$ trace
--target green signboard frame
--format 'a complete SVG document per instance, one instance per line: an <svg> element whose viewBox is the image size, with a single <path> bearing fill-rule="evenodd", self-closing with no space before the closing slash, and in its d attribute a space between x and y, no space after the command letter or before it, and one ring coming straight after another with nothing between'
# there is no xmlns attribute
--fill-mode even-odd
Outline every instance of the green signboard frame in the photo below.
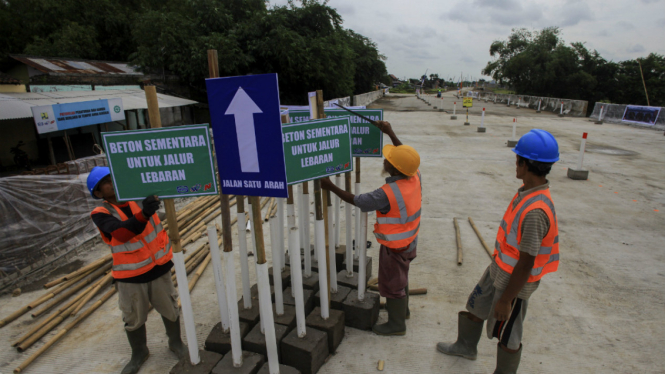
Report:
<svg viewBox="0 0 665 374"><path fill-rule="evenodd" d="M349 119L345 117L283 124L282 132L287 178L287 183L291 185L342 173L353 171L353 166L351 148L351 125Z"/></svg>
<svg viewBox="0 0 665 374"><path fill-rule="evenodd" d="M327 118L349 117L352 129L351 142L353 157L382 157L383 141L383 133L375 126L364 120L341 109L325 108L324 112ZM309 120L310 115L309 110L289 110L289 118L292 123L296 123ZM353 109L353 111L363 115L373 120L383 120L383 109Z"/></svg>
<svg viewBox="0 0 665 374"><path fill-rule="evenodd" d="M218 194L208 124L112 132L101 133L104 144L116 195L117 201L141 200L150 195L156 195L161 198L171 198L188 197Z"/></svg>

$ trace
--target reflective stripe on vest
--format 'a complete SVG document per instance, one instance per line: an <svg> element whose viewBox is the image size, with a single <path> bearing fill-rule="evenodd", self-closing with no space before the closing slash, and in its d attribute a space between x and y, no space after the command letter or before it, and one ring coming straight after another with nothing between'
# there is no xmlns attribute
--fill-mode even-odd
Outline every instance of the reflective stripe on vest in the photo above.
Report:
<svg viewBox="0 0 665 374"><path fill-rule="evenodd" d="M422 186L420 180L420 172L415 176L388 183L382 187L390 202L390 211L384 214L377 211L377 220L374 229L374 233L379 243L389 248L396 249L404 248L410 245L415 239L419 231L421 214L422 190ZM414 185L418 182L418 186Z"/></svg>
<svg viewBox="0 0 665 374"><path fill-rule="evenodd" d="M545 273L556 271L560 257L558 247L559 242L558 227L554 206L549 195L549 190L535 192L535 197L531 194L523 201L518 204L519 208L516 212L513 212L513 203L518 194L512 200L500 224L500 229L495 242L495 254L497 264L505 271L511 272L518 262L520 248L519 241L519 232L523 218L526 212L536 209L543 209L550 220L550 229L544 239L536 257L535 263L530 273L529 282L534 282L540 279ZM512 216L512 222L509 229L506 219L510 220ZM502 242L507 246L502 250ZM547 266L549 268L544 274L543 272ZM547 265L555 263L553 267Z"/></svg>

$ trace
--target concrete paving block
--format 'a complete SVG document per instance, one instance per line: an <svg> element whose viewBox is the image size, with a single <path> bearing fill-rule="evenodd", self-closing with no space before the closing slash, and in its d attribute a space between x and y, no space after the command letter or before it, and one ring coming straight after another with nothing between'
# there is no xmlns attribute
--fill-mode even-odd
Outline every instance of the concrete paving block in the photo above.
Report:
<svg viewBox="0 0 665 374"><path fill-rule="evenodd" d="M356 328L362 330L371 330L372 327L378 320L380 304L380 298L379 294L371 292L365 292L365 297L363 301L358 300L358 295L357 290L352 290L349 294L344 302L345 322L346 326Z"/></svg>
<svg viewBox="0 0 665 374"><path fill-rule="evenodd" d="M306 336L300 339L297 334L297 329L292 330L282 341L281 347L282 355L282 362L297 369L303 374L313 374L317 373L325 361L329 354L327 333L313 328L306 328Z"/></svg>
<svg viewBox="0 0 665 374"><path fill-rule="evenodd" d="M477 132L481 133L485 133L486 131L486 127L478 127L477 130Z"/></svg>
<svg viewBox="0 0 665 374"><path fill-rule="evenodd" d="M565 114L558 114L559 117L565 117Z"/></svg>
<svg viewBox="0 0 665 374"><path fill-rule="evenodd" d="M576 170L568 167L567 171L567 175L570 179L577 180L588 180L589 171L587 170Z"/></svg>
<svg viewBox="0 0 665 374"><path fill-rule="evenodd" d="M284 311L283 315L277 315L276 311L275 304L273 304L273 309L274 321L276 324L280 324L286 326L290 329L296 327L296 317L295 306L286 304L283 305Z"/></svg>
<svg viewBox="0 0 665 374"><path fill-rule="evenodd" d="M354 272L352 277L348 277L347 274L347 270L343 270L338 273L337 277L338 285L346 287L350 289L357 289L358 287L358 278L359 274L356 272Z"/></svg>
<svg viewBox="0 0 665 374"><path fill-rule="evenodd" d="M222 328L221 322L218 322L213 328L206 339L204 345L205 350L215 352L221 354L225 354L231 351L231 340L229 332L225 333ZM239 325L240 329L240 337L243 338L248 334L252 327L247 322L240 321Z"/></svg>
<svg viewBox="0 0 665 374"><path fill-rule="evenodd" d="M321 308L317 307L306 317L306 326L325 332L327 334L328 342L328 347L331 354L335 353L336 349L340 344L344 336L345 316L343 311L334 309L330 309L328 319L323 319L321 316Z"/></svg>
<svg viewBox="0 0 665 374"><path fill-rule="evenodd" d="M602 125L603 123L602 119L601 121L594 121L594 124L598 125Z"/></svg>
<svg viewBox="0 0 665 374"><path fill-rule="evenodd" d="M242 354L242 367L234 367L232 354L226 355L212 370L211 374L256 374L266 361L265 356L253 352L243 351Z"/></svg>
<svg viewBox="0 0 665 374"><path fill-rule="evenodd" d="M456 114L455 116L454 114L453 117L452 115L450 119L452 120L456 120L457 118Z"/></svg>
<svg viewBox="0 0 665 374"><path fill-rule="evenodd" d="M285 267L283 271L281 272L282 284L282 288L285 289L290 286L290 269L289 267ZM273 268L271 266L269 269L269 285L274 286L273 272Z"/></svg>
<svg viewBox="0 0 665 374"><path fill-rule="evenodd" d="M351 288L340 285L338 281L337 291L335 294L331 291L330 295L331 307L332 309L343 310L343 303L346 298L350 292ZM320 294L321 290L314 296L314 305L316 306L320 305ZM347 271L343 270L344 276L346 276L346 272Z"/></svg>
<svg viewBox="0 0 665 374"><path fill-rule="evenodd" d="M192 365L189 356L180 361L170 370L169 374L209 374L214 367L223 359L223 354L221 354L204 350L199 351L200 362L196 365Z"/></svg>
<svg viewBox="0 0 665 374"><path fill-rule="evenodd" d="M338 270L341 269L345 260L346 254L346 245L341 245L335 249L336 253L335 257L336 261L336 267Z"/></svg>
<svg viewBox="0 0 665 374"><path fill-rule="evenodd" d="M290 366L279 364L279 373L282 374L302 374L295 368ZM269 368L269 363L266 362L257 373L258 374L268 374L270 373Z"/></svg>
<svg viewBox="0 0 665 374"><path fill-rule="evenodd" d="M444 112L444 109L440 108L439 107L439 112Z"/></svg>
<svg viewBox="0 0 665 374"><path fill-rule="evenodd" d="M317 272L316 271L312 271L310 277L306 277L303 275L302 281L304 290L305 289L312 290L313 293L316 293L319 289L319 276Z"/></svg>
<svg viewBox="0 0 665 374"><path fill-rule="evenodd" d="M507 147L508 147L512 148L516 146L518 142L517 140L508 140L507 143Z"/></svg>
<svg viewBox="0 0 665 374"><path fill-rule="evenodd" d="M261 331L260 323L258 324L242 339L242 346L244 350L260 354L267 357L267 352L265 336ZM281 353L279 348L282 340L291 330L289 327L278 324L274 324L275 330L275 338L278 349L278 356L281 362Z"/></svg>
<svg viewBox="0 0 665 374"><path fill-rule="evenodd" d="M314 299L314 294L311 290L305 289L303 291L304 307L305 315L309 314L313 310L314 306L313 307ZM295 307L295 301L291 293L291 289L289 286L284 292L283 296L283 300L285 305L290 305Z"/></svg>
<svg viewBox="0 0 665 374"><path fill-rule="evenodd" d="M470 122L464 122L464 124L463 122L464 126L470 126Z"/></svg>
<svg viewBox="0 0 665 374"><path fill-rule="evenodd" d="M371 278L372 274L372 257L368 256L366 256L366 277L368 281ZM353 265L353 269L354 273L357 273L359 269L358 264L358 259L354 259ZM342 267L340 268L345 270L346 268L346 262L344 262Z"/></svg>
<svg viewBox="0 0 665 374"><path fill-rule="evenodd" d="M239 321L247 323L250 327L250 329L254 327L255 324L259 321L260 313L259 307L258 298L252 298L252 307L246 310L244 307L243 299L241 298L238 303Z"/></svg>

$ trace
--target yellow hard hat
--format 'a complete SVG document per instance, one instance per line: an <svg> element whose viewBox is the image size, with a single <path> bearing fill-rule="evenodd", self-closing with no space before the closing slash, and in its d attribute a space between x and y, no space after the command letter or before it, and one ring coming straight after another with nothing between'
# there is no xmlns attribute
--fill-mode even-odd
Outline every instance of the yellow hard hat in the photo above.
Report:
<svg viewBox="0 0 665 374"><path fill-rule="evenodd" d="M402 173L408 176L412 176L416 174L420 164L420 157L417 151L412 147L408 145L402 145L398 146L390 145L385 145L383 148L383 155L394 167Z"/></svg>

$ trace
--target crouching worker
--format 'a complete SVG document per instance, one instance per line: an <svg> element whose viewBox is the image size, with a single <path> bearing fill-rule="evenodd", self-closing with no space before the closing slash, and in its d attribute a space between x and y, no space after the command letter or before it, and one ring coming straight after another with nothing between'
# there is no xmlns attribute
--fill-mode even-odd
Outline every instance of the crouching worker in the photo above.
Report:
<svg viewBox="0 0 665 374"><path fill-rule="evenodd" d="M169 348L181 359L189 354L181 339L177 294L171 278L172 258L171 244L156 212L161 204L157 196L148 196L142 203L117 201L108 167L95 167L88 176L87 186L93 198L104 200L103 205L94 209L91 214L91 218L99 230L103 241L110 246L113 259L112 274L119 297L119 307L122 312L125 329L132 352L130 362L122 369L122 374L136 374L149 355L145 323L151 305L161 314L168 338Z"/></svg>
<svg viewBox="0 0 665 374"><path fill-rule="evenodd" d="M466 306L467 311L458 312L458 337L455 343L438 343L437 348L442 353L475 360L477 355L477 345L482 334L484 321L488 320L486 328L488 338L498 338L496 374L515 374L521 359L523 326L531 294L538 288L541 279L545 274L557 271L559 260L559 242L557 217L546 177L555 161L559 160L558 143L549 132L535 129L522 136L513 150L516 154L516 178L523 182L507 208L499 227L492 261L469 296Z"/></svg>
<svg viewBox="0 0 665 374"><path fill-rule="evenodd" d="M383 121L378 121L381 130L391 138L393 145L387 145L383 147L384 161L383 172L388 175L385 184L374 191L356 196L337 187L328 178L322 179L321 187L334 193L347 203L357 206L364 212L377 210L377 221L374 226L374 233L377 240L381 245L379 251L379 272L378 283L380 295L386 298L386 309L389 315L388 323L374 325L372 330L379 335L406 335L406 319L410 318L408 303L408 274L411 261L416 258L416 250L419 232L422 197L421 179L419 170L420 160L419 154L411 146L403 145L393 132L390 123Z"/></svg>

